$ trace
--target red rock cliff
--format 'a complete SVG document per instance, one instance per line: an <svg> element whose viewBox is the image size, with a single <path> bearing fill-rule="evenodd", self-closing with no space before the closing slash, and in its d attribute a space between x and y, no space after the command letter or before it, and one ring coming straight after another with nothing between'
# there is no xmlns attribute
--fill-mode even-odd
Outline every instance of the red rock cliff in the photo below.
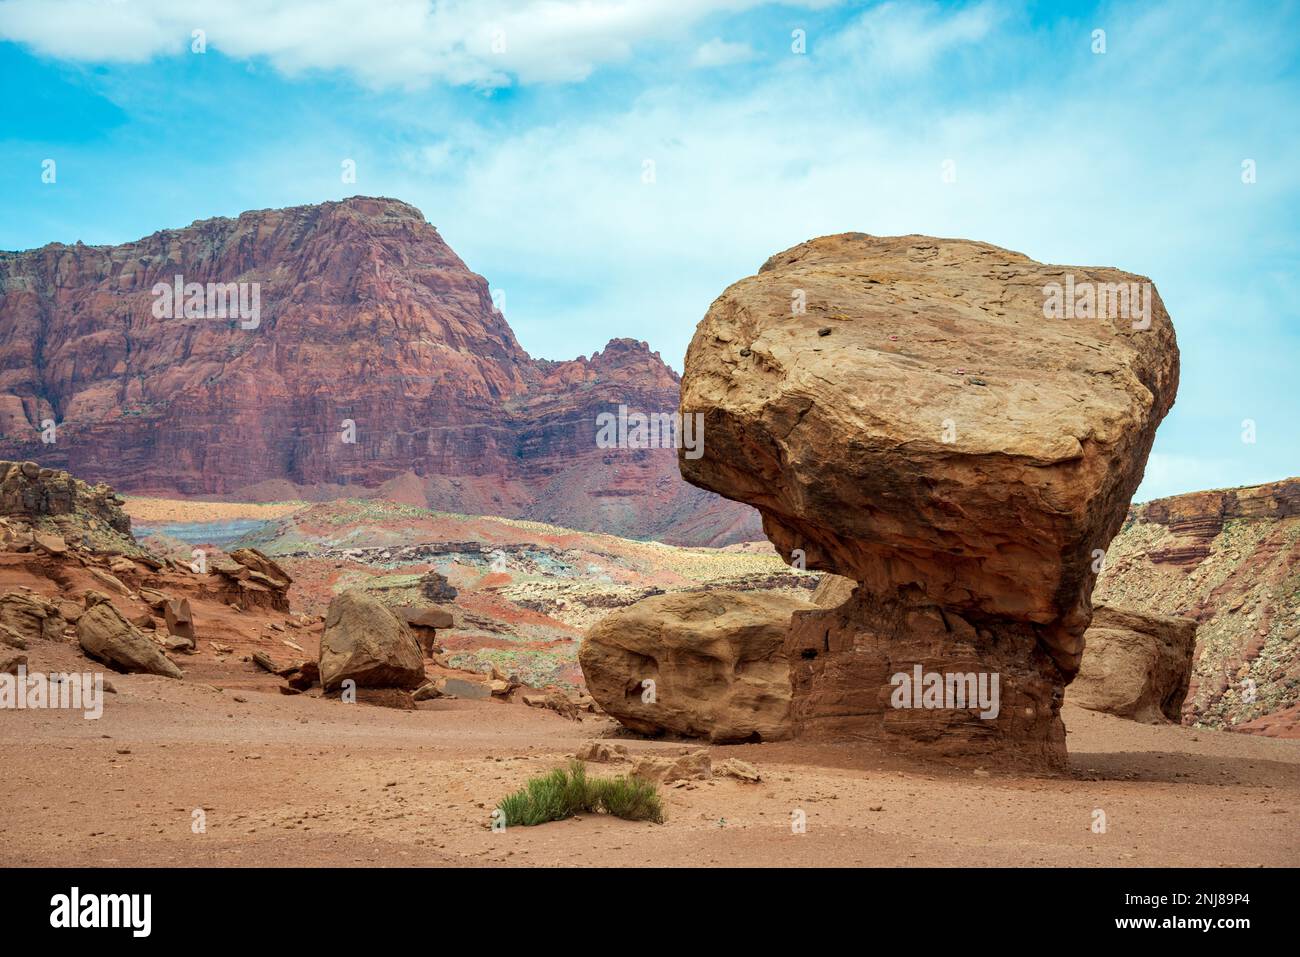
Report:
<svg viewBox="0 0 1300 957"><path fill-rule="evenodd" d="M758 537L753 513L686 486L678 477L673 450L600 450L595 445L595 415L623 404L649 411L672 411L678 404L678 378L645 343L617 339L590 359L542 362L525 353L492 301L485 279L471 272L416 208L393 199L360 198L209 220L114 247L52 245L21 253L0 253L0 457L32 459L128 491L253 498L379 493L449 509L534 518L622 534L702 544ZM179 275L186 283L257 284L258 321L214 318L156 318L154 287ZM39 430L53 420L55 442L44 443ZM344 442L345 419L355 424L355 443Z"/></svg>

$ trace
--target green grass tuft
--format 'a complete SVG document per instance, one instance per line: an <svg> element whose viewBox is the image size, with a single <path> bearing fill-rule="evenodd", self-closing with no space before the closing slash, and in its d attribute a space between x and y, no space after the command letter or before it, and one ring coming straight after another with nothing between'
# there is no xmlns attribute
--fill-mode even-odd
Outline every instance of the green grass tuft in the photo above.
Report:
<svg viewBox="0 0 1300 957"><path fill-rule="evenodd" d="M585 764L574 759L567 769L557 769L528 781L524 788L505 797L498 805L507 826L531 826L568 818L578 813L588 813L601 810L624 819L664 822L663 810L657 787L653 783L624 777L591 780L587 778Z"/></svg>
<svg viewBox="0 0 1300 957"><path fill-rule="evenodd" d="M599 779L593 783L601 807L610 814L628 820L647 820L662 824L664 819L661 801L656 784L636 778L619 777Z"/></svg>

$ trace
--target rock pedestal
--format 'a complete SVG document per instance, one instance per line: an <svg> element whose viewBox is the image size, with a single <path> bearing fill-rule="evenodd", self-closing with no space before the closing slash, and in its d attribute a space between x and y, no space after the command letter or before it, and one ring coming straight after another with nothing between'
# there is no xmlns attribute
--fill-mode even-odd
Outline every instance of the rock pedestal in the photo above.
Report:
<svg viewBox="0 0 1300 957"><path fill-rule="evenodd" d="M795 612L785 643L792 691L791 728L793 737L809 739L859 739L892 745L922 755L952 757L999 752L1024 764L1058 765L1065 755L1065 730L1059 713L1067 675L1039 643L1033 625L1005 621L976 623L938 605L887 600L861 590L837 608Z"/></svg>
<svg viewBox="0 0 1300 957"><path fill-rule="evenodd" d="M1058 711L1064 687L1079 669L1096 571L1140 480L1157 426L1172 404L1178 381L1178 354L1173 329L1158 295L1146 279L1112 269L1050 266L984 243L911 236L886 238L850 233L810 241L771 258L758 273L724 290L700 324L686 356L680 410L704 415L703 455L678 461L687 481L758 508L765 532L788 562L849 577L860 584L852 600L829 611L803 613L790 636L795 733L874 739L928 752L1001 755L1059 766L1066 758ZM893 706L893 677L917 667L997 677L1004 702L996 718L972 718L966 709Z"/></svg>

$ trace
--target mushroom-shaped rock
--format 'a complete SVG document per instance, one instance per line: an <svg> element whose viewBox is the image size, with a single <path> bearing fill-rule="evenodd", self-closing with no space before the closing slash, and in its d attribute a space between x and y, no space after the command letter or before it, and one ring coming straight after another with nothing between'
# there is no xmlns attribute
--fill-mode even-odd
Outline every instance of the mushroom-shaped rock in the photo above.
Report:
<svg viewBox="0 0 1300 957"><path fill-rule="evenodd" d="M1006 750L1059 765L1065 756L1059 709L1062 690L1079 667L1099 557L1123 521L1160 422L1172 404L1178 380L1178 353L1172 326L1157 293L1143 277L1106 268L1050 266L988 244L914 236L884 238L852 233L815 239L770 258L758 274L731 285L711 306L688 348L681 392L682 413L704 415L703 455L678 457L686 480L759 509L766 533L786 560L849 577L861 585L843 606L797 615L790 639L794 731L907 741L940 753ZM919 664L924 674L958 668L1002 676L1001 695L1014 705L990 719L975 709L923 709L905 716L890 713L896 677Z"/></svg>
<svg viewBox="0 0 1300 957"><path fill-rule="evenodd" d="M587 688L600 707L631 730L649 734L666 732L723 742L789 738L790 676L783 645L793 612L813 608L809 602L777 593L717 591L656 594L611 613L589 628L578 653Z"/></svg>
<svg viewBox="0 0 1300 957"><path fill-rule="evenodd" d="M109 600L96 600L90 603L77 622L77 632L79 644L85 653L117 670L132 673L147 673L180 679L184 674L159 648L151 639L145 636L122 616Z"/></svg>
<svg viewBox="0 0 1300 957"><path fill-rule="evenodd" d="M328 608L320 648L319 667L321 684L327 692L341 687L345 680L353 679L358 687L388 687L415 689L425 682L422 653L408 627L377 600L357 590L348 590L335 597Z"/></svg>

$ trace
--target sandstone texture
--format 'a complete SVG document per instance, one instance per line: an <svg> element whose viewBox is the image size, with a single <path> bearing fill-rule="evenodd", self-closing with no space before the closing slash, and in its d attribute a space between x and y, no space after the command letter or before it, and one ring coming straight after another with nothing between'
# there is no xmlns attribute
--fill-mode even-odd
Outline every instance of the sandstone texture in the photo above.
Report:
<svg viewBox="0 0 1300 957"><path fill-rule="evenodd" d="M243 608L258 608L288 613L290 609L288 590L292 582L291 576L273 560L255 548L242 548L229 553L229 561L216 564L212 569L218 583L218 595L225 601Z"/></svg>
<svg viewBox="0 0 1300 957"><path fill-rule="evenodd" d="M672 449L600 449L595 444L596 416L624 405L636 411L671 412L677 408L678 378L645 343L615 338L599 353L563 362L533 359L520 347L483 278L470 271L417 209L395 199L356 197L347 200L205 220L116 246L54 245L0 255L0 456L32 458L129 491L273 500L378 495L456 512L530 518L637 537L667 535L694 545L754 539L758 526L754 513L681 482ZM248 305L256 283L260 316L251 329L236 318L156 318L154 288L179 276L187 283L244 284ZM58 427L55 444L42 443L40 428L49 419Z"/></svg>
<svg viewBox="0 0 1300 957"><path fill-rule="evenodd" d="M10 548L15 545L15 530L26 530L30 543L52 554L64 554L70 541L105 553L118 552L134 555L142 553L131 534L131 520L121 508L123 499L106 484L91 485L60 469L45 468L29 461L0 461L0 516L6 523Z"/></svg>
<svg viewBox="0 0 1300 957"><path fill-rule="evenodd" d="M17 648L26 648L29 642L61 640L66 622L57 605L34 592L16 591L0 595L0 624L6 633L0 640Z"/></svg>
<svg viewBox="0 0 1300 957"><path fill-rule="evenodd" d="M1067 692L1069 700L1086 708L1149 723L1181 722L1183 705L1188 690L1196 639L1196 623L1188 619L1159 616L1097 604L1087 633L1082 668Z"/></svg>
<svg viewBox="0 0 1300 957"><path fill-rule="evenodd" d="M797 614L787 647L792 665L794 733L873 738L939 754L998 752L1035 763L1063 764L1065 735L1058 716L1062 691L1080 666L1097 556L1120 528L1160 422L1175 400L1179 355L1170 319L1152 288L1149 317L1045 318L1049 284L1147 284L1144 278L1109 269L1045 265L988 244L914 236L884 238L851 233L815 239L770 258L757 275L733 284L712 304L687 351L681 410L705 414L704 456L678 460L687 481L759 508L766 533L787 561L846 576L862 585L844 606ZM898 714L890 704L890 677L920 664L926 670L959 669L1001 673L1003 706L996 719L981 719L973 710Z"/></svg>
<svg viewBox="0 0 1300 957"><path fill-rule="evenodd" d="M426 682L421 651L406 625L375 599L352 589L338 595L329 606L320 647L319 668L322 687L327 691L338 689L346 679L354 679L357 687L415 689Z"/></svg>
<svg viewBox="0 0 1300 957"><path fill-rule="evenodd" d="M670 733L724 742L776 740L789 736L790 678L783 642L793 613L813 607L808 602L775 593L716 591L669 593L646 598L606 616L589 630L578 653L588 690L600 707L630 729L645 734Z"/></svg>
<svg viewBox="0 0 1300 957"><path fill-rule="evenodd" d="M117 670L130 673L149 673L178 679L183 677L181 670L162 652L156 644L125 619L108 598L95 592L89 592L86 597L86 609L77 622L78 642L85 653Z"/></svg>

